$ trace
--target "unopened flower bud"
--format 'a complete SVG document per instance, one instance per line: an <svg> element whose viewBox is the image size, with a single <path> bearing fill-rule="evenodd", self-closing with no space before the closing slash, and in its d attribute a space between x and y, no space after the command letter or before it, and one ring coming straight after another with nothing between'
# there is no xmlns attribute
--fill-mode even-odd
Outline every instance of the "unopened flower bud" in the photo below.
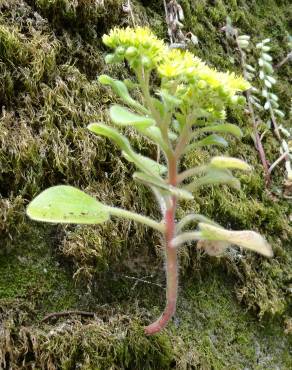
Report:
<svg viewBox="0 0 292 370"><path fill-rule="evenodd" d="M246 98L245 97L241 95L242 96L238 96L238 104L243 106L244 105L246 104Z"/></svg>
<svg viewBox="0 0 292 370"><path fill-rule="evenodd" d="M151 62L150 58L146 57L148 56L143 56L141 60L142 64L145 68L150 68L151 66Z"/></svg>
<svg viewBox="0 0 292 370"><path fill-rule="evenodd" d="M116 56L113 54L109 54L105 56L105 61L108 65L109 64L116 62Z"/></svg>
<svg viewBox="0 0 292 370"><path fill-rule="evenodd" d="M231 102L232 104L237 105L244 105L246 104L246 100L244 96L242 96L234 95L233 97L232 95Z"/></svg>
<svg viewBox="0 0 292 370"><path fill-rule="evenodd" d="M225 87L221 86L218 88L219 96L223 98L227 98L229 96L229 92L225 89L223 88Z"/></svg>
<svg viewBox="0 0 292 370"><path fill-rule="evenodd" d="M199 89L203 89L206 88L207 85L206 81L202 80L199 80L197 85Z"/></svg>
<svg viewBox="0 0 292 370"><path fill-rule="evenodd" d="M125 51L125 48L121 46L119 46L116 50L116 54L120 56L124 55Z"/></svg>
<svg viewBox="0 0 292 370"><path fill-rule="evenodd" d="M132 47L128 47L126 51L126 56L128 57L132 57L136 55L137 53L137 49L135 47L131 46Z"/></svg>

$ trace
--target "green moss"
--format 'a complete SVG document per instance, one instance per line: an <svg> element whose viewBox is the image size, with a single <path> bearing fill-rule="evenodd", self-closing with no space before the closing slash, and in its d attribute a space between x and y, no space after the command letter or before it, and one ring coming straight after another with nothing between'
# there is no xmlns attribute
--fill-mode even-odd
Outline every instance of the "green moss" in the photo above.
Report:
<svg viewBox="0 0 292 370"><path fill-rule="evenodd" d="M113 24L118 21L121 14L121 8L122 2L119 0L111 0L106 2L93 0L80 0L76 1L66 0L33 0L29 2L45 17L55 26L59 28L68 28L72 31L78 31L87 36L94 36L96 30L104 27L109 27Z"/></svg>
<svg viewBox="0 0 292 370"><path fill-rule="evenodd" d="M0 359L10 361L11 366L17 367L20 363L43 368L50 365L58 368L69 369L79 366L85 369L106 369L110 367L114 369L167 369L174 368L180 370L191 368L220 369L230 368L239 369L246 367L261 369L278 367L283 369L290 368L291 364L289 349L291 342L288 337L283 336L281 324L264 321L260 324L249 314L243 312L232 293L233 280L216 268L202 279L189 280L183 287L176 316L165 332L153 337L146 337L141 327L162 309L153 305L155 293L151 293L151 288L139 289L141 300L144 296L147 312L136 303L131 292L133 284L129 283L125 294L120 296L120 300L107 305L99 305L95 307L96 316L94 320L82 319L82 321L75 316L60 318L54 325L44 324L28 327L24 330L19 328L31 321L35 311L35 307L18 302L14 302L14 310L11 309L12 302L2 300L0 313L6 336L0 338ZM156 302L163 306L163 296L158 294ZM116 286L122 282L116 279ZM159 294L160 288L155 288Z"/></svg>
<svg viewBox="0 0 292 370"><path fill-rule="evenodd" d="M181 300L180 307L178 311L179 327L171 330L174 334L177 330L184 339L184 353L179 359L187 369L187 365L196 365L201 368L212 369L223 369L227 368L240 369L247 367L261 369L277 367L282 368L289 368L291 364L288 348L290 339L283 337L281 328L266 321L260 325L247 313L243 313L241 308L234 300L232 293L233 279L228 280L218 269L214 269L200 281L196 280L190 281L185 288L185 294ZM190 334L189 330L189 326L193 327Z"/></svg>
<svg viewBox="0 0 292 370"><path fill-rule="evenodd" d="M19 196L13 199L5 198L0 197L0 229L2 245L2 253L5 248L10 249L8 248L14 244L14 239L26 230L24 219L23 209L24 205L23 197Z"/></svg>
<svg viewBox="0 0 292 370"><path fill-rule="evenodd" d="M60 267L60 263L57 256L53 250L49 250L45 241L48 237L48 231L42 228L38 229L34 226L26 224L26 229L22 230L21 235L15 235L13 243L17 245L21 244L21 248L14 249L6 251L1 250L0 261L0 301L9 299L14 300L27 300L33 305L38 307L38 315L42 314L48 310L62 310L74 307L78 299L78 291L75 292L73 284L70 278L69 272Z"/></svg>

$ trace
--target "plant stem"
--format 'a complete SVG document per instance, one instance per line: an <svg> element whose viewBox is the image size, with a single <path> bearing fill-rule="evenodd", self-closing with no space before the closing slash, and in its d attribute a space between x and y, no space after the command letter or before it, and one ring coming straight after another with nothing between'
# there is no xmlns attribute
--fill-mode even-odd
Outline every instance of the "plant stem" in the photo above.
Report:
<svg viewBox="0 0 292 370"><path fill-rule="evenodd" d="M164 219L165 225L165 230L166 274L167 281L166 298L167 301L166 306L161 316L154 322L145 328L145 333L149 335L155 334L165 328L165 327L176 311L176 307L178 286L178 264L177 249L172 245L172 241L175 236L175 216L177 203L177 199L173 195L171 204L166 211ZM177 180L177 158L174 156L168 158L169 178L169 184L176 186Z"/></svg>

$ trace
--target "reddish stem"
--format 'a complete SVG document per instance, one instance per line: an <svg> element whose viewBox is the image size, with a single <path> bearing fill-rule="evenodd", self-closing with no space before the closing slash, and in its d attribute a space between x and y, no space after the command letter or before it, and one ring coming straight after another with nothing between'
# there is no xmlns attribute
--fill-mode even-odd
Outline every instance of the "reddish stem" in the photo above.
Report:
<svg viewBox="0 0 292 370"><path fill-rule="evenodd" d="M176 308L178 285L178 273L177 252L176 248L172 246L171 242L175 235L175 223L176 201L176 197L172 197L172 204L167 210L164 217L166 228L165 234L166 254L166 276L167 280L166 299L167 301L166 306L161 316L154 322L145 328L145 333L149 335L155 334L165 328L170 319L172 318L175 312ZM177 180L177 172L176 157L174 156L169 161L169 183L175 187Z"/></svg>

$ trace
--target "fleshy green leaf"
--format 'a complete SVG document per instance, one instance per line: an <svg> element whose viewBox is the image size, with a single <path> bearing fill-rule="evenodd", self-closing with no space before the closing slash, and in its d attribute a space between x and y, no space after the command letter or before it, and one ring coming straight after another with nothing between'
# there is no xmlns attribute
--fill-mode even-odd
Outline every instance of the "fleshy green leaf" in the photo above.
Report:
<svg viewBox="0 0 292 370"><path fill-rule="evenodd" d="M272 74L274 72L273 67L269 62L263 62L263 67L266 73L270 73Z"/></svg>
<svg viewBox="0 0 292 370"><path fill-rule="evenodd" d="M137 172L133 174L133 178L138 181L143 183L146 184L151 187L155 187L173 195L178 197L178 198L190 200L193 199L193 195L189 192L185 190L175 187L166 183L161 179L155 178L145 174L143 173Z"/></svg>
<svg viewBox="0 0 292 370"><path fill-rule="evenodd" d="M199 214L189 214L185 216L181 219L181 220L176 226L176 233L178 233L182 231L184 227L190 223L196 222L197 223L201 222L211 224L216 226L220 226L217 223L203 215Z"/></svg>
<svg viewBox="0 0 292 370"><path fill-rule="evenodd" d="M99 123L93 123L88 126L89 130L98 135L104 136L114 141L124 153L124 157L131 162L135 163L136 166L141 170L152 175L157 176L158 173L164 173L166 170L166 168L149 158L143 156L134 152L127 138L122 135L115 129L106 125Z"/></svg>
<svg viewBox="0 0 292 370"><path fill-rule="evenodd" d="M61 186L55 186L48 189L39 194L27 207L27 215L34 220L55 223L93 224L97 224L105 222L109 219L109 213L106 207L95 199L78 189L71 186L59 185Z"/></svg>
<svg viewBox="0 0 292 370"><path fill-rule="evenodd" d="M247 48L249 45L249 41L241 39L243 40L240 40L239 38L238 42L239 46L243 49Z"/></svg>
<svg viewBox="0 0 292 370"><path fill-rule="evenodd" d="M143 135L151 139L155 144L159 145L161 149L167 152L168 149L167 144L164 139L161 133L161 130L156 126L152 126L145 128L137 127L136 125L136 130ZM176 140L177 139L177 135L173 132L169 130L168 131L168 136L170 141Z"/></svg>
<svg viewBox="0 0 292 370"><path fill-rule="evenodd" d="M219 136L215 134L213 134L208 136L203 139L192 143L186 147L185 152L187 152L194 148L199 148L199 147L215 145L218 146L226 147L228 146L228 142L222 137Z"/></svg>
<svg viewBox="0 0 292 370"><path fill-rule="evenodd" d="M244 40L249 41L250 40L250 36L248 35L240 35L239 37L238 35L238 40Z"/></svg>
<svg viewBox="0 0 292 370"><path fill-rule="evenodd" d="M113 90L125 103L142 112L147 113L147 109L142 105L131 97L129 93L128 89L125 83L121 81L117 80L114 79L107 75L101 75L98 80L101 84L106 85L110 85Z"/></svg>
<svg viewBox="0 0 292 370"><path fill-rule="evenodd" d="M101 123L93 123L87 126L87 128L92 132L98 135L104 136L111 139L112 140L124 151L129 154L130 154L131 150L132 150L129 142L128 139L123 136L115 129L111 127Z"/></svg>
<svg viewBox="0 0 292 370"><path fill-rule="evenodd" d="M256 69L252 66L248 64L245 65L245 66L247 70L249 70L251 72L256 72Z"/></svg>
<svg viewBox="0 0 292 370"><path fill-rule="evenodd" d="M160 129L156 126L151 126L143 129L140 127L135 127L139 133L140 132L143 135L151 139L154 143L158 145L165 151L167 150L167 145L164 140L161 133Z"/></svg>
<svg viewBox="0 0 292 370"><path fill-rule="evenodd" d="M217 241L227 242L245 248L249 249L268 257L273 257L273 252L270 245L268 243L261 235L253 231L231 231L209 224L204 223L200 223L199 228L202 240Z"/></svg>
<svg viewBox="0 0 292 370"><path fill-rule="evenodd" d="M165 105L170 109L174 107L176 107L180 105L182 101L176 97L170 94L169 94L167 90L161 90L160 94Z"/></svg>
<svg viewBox="0 0 292 370"><path fill-rule="evenodd" d="M130 162L131 162L135 163L134 159L138 159L139 164L143 164L144 168L146 168L149 170L146 172L152 173L158 176L163 175L167 170L166 166L162 165L159 163L149 158L139 154L135 153L134 157L133 159L133 155L129 156L126 152L123 152L123 156ZM136 167L140 167L142 166L138 166Z"/></svg>
<svg viewBox="0 0 292 370"><path fill-rule="evenodd" d="M241 138L243 135L241 129L237 126L233 124L227 124L229 123L225 124L221 124L203 127L204 128L199 129L200 132L217 132L231 134L239 138Z"/></svg>
<svg viewBox="0 0 292 370"><path fill-rule="evenodd" d="M211 159L210 164L215 167L217 168L226 169L237 169L241 170L250 171L251 167L244 161L237 158L220 156L216 156Z"/></svg>
<svg viewBox="0 0 292 370"><path fill-rule="evenodd" d="M113 105L110 109L109 113L112 120L115 124L123 126L128 126L130 125L135 127L146 128L151 126L155 124L155 122L152 118L144 116L141 116L131 112L123 107L118 105Z"/></svg>
<svg viewBox="0 0 292 370"><path fill-rule="evenodd" d="M223 138L222 137L215 134L212 134L201 140L195 143L196 145L196 147L208 146L213 145L226 147L228 146L228 142Z"/></svg>
<svg viewBox="0 0 292 370"><path fill-rule="evenodd" d="M210 168L207 173L203 176L198 178L193 182L185 186L184 189L189 191L193 191L200 187L204 186L205 185L211 185L226 184L238 190L240 189L240 183L238 179L237 179L227 170L212 169Z"/></svg>
<svg viewBox="0 0 292 370"><path fill-rule="evenodd" d="M282 110L276 109L274 110L275 114L277 114L279 117L284 118L285 116L284 112L280 111Z"/></svg>

